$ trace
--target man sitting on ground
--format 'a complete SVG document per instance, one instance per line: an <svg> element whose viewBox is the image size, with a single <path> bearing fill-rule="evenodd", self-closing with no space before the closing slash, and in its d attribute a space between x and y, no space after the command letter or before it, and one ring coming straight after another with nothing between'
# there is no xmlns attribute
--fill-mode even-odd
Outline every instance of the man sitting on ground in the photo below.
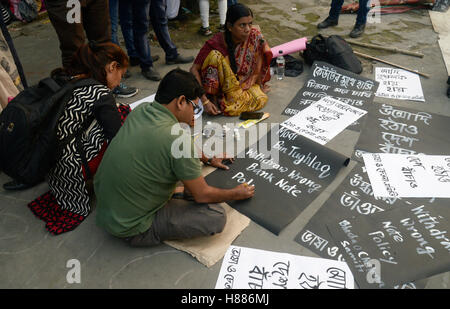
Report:
<svg viewBox="0 0 450 309"><path fill-rule="evenodd" d="M126 121L109 146L102 160L94 180L94 186L97 199L97 224L113 235L123 239L133 246L152 246L169 239L183 239L220 233L223 229L226 221L226 216L222 207L214 203L251 198L254 194L254 186L240 185L228 190L209 186L201 175L200 159L194 156L194 144L190 135L180 129L180 123L194 126L194 115L198 108L199 97L203 95L203 89L191 73L176 68L168 73L159 84L154 103L143 103L129 114ZM179 179L192 195L196 202L171 198ZM202 161L216 167L226 168L221 158L208 159L202 155Z"/></svg>

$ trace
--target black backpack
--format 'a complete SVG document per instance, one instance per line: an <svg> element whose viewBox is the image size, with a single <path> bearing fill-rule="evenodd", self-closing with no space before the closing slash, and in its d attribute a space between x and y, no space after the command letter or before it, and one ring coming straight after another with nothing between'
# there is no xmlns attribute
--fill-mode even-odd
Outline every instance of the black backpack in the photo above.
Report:
<svg viewBox="0 0 450 309"><path fill-rule="evenodd" d="M361 73L363 69L360 61L353 52L351 46L341 37L337 35L332 35L326 39L320 34L313 37L311 41L306 44L306 49L303 53L303 57L306 63L310 65L315 61L323 61L357 74Z"/></svg>
<svg viewBox="0 0 450 309"><path fill-rule="evenodd" d="M94 120L93 116L86 121L82 128L62 141L58 141L56 129L58 121L71 97L74 88L83 86L100 84L92 79L84 79L72 82L67 82L61 85L51 78L45 78L37 85L26 89L18 94L6 107L0 115L0 170L17 181L26 184L33 185L42 181L47 173L55 164L59 157L64 146L74 137L81 134L90 124Z"/></svg>

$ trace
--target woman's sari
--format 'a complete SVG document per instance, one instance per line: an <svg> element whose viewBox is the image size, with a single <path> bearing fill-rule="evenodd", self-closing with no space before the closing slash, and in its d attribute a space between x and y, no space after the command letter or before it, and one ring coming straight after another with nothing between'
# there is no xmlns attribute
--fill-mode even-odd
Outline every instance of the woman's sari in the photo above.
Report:
<svg viewBox="0 0 450 309"><path fill-rule="evenodd" d="M216 97L221 109L225 115L232 116L236 116L245 111L255 111L264 107L267 102L268 98L261 88L270 78L270 62L272 58L272 53L259 30L252 28L250 35L245 42L239 44L235 49L234 56L236 61L237 75L232 70L230 64L228 51L225 42L223 33L219 33L205 43L196 58L194 63L202 65L200 73L202 84L207 94Z"/></svg>

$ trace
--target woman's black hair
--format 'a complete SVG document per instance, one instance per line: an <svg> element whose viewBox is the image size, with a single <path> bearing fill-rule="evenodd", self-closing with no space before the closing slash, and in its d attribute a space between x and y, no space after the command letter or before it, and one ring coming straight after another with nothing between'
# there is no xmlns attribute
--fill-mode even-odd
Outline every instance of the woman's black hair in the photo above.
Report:
<svg viewBox="0 0 450 309"><path fill-rule="evenodd" d="M235 47L233 42L231 33L228 29L228 24L233 25L238 20L243 17L249 16L253 17L253 13L250 8L241 3L237 3L228 7L226 16L225 31L225 42L226 42L229 55L230 63L232 69L235 74L237 73L237 68L236 61L234 55Z"/></svg>

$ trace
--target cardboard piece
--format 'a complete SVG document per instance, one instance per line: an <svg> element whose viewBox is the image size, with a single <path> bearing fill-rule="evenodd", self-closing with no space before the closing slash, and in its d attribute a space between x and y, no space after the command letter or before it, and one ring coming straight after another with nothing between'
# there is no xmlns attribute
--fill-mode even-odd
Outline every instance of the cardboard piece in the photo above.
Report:
<svg viewBox="0 0 450 309"><path fill-rule="evenodd" d="M220 205L226 210L227 220L224 229L221 233L211 236L199 237L190 239L180 240L165 241L166 244L175 248L176 249L189 253L208 268L212 266L220 260L225 254L231 244L250 223L250 219L240 213L227 205L225 202Z"/></svg>

